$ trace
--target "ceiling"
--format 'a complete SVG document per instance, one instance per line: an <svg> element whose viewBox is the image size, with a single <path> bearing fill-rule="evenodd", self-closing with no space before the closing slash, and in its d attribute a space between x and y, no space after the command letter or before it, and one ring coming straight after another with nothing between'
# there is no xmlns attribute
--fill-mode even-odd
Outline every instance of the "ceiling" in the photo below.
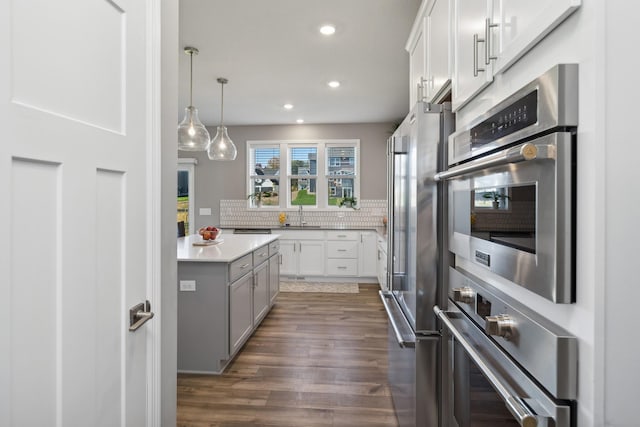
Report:
<svg viewBox="0 0 640 427"><path fill-rule="evenodd" d="M214 126L220 122L220 85L215 79L225 77L230 81L224 87L224 121L225 125L294 124L301 117L307 124L388 122L399 120L407 114L409 105L408 71L408 54L404 49L420 0L180 0L180 47L194 46L201 52L193 58L193 105L200 111L200 119L205 125ZM189 105L189 55L180 53L179 116L183 116L185 107ZM334 36L323 36L318 29L327 22L337 27ZM326 83L338 79L342 86L332 90ZM286 102L295 105L290 111L283 108Z"/></svg>

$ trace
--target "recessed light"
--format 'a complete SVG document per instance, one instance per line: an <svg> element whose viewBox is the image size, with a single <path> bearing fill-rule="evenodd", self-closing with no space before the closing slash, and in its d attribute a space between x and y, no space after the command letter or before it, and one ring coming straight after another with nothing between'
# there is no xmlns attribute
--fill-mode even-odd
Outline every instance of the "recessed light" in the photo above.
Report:
<svg viewBox="0 0 640 427"><path fill-rule="evenodd" d="M324 35L332 35L334 34L336 30L334 26L332 25L325 25L320 28L320 32Z"/></svg>
<svg viewBox="0 0 640 427"><path fill-rule="evenodd" d="M304 123L304 120L302 119L298 119L297 118L296 123L300 124Z"/></svg>
<svg viewBox="0 0 640 427"><path fill-rule="evenodd" d="M329 87L334 88L338 88L340 86L340 82L338 81L330 81L328 84Z"/></svg>
<svg viewBox="0 0 640 427"><path fill-rule="evenodd" d="M284 104L283 107L288 110L289 110L293 109L293 105L288 103L286 104Z"/></svg>

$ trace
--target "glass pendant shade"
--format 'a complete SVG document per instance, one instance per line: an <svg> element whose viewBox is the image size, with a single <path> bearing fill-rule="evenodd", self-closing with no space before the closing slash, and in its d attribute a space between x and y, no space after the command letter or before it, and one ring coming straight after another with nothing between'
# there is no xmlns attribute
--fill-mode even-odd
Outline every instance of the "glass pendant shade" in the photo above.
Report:
<svg viewBox="0 0 640 427"><path fill-rule="evenodd" d="M218 78L217 82L221 84L221 113L220 124L217 128L216 136L211 141L207 150L209 159L221 161L231 161L236 159L237 154L237 150L234 144L228 134L226 126L223 123L224 99L224 84L228 83L227 78Z"/></svg>
<svg viewBox="0 0 640 427"><path fill-rule="evenodd" d="M206 151L210 140L210 134L200 120L198 114L198 110L193 105L193 55L199 53L198 48L188 46L184 48L184 52L190 56L190 70L189 105L185 110L185 115L183 121L178 124L178 149L184 151Z"/></svg>
<svg viewBox="0 0 640 427"><path fill-rule="evenodd" d="M210 135L206 128L199 119L197 108L190 106L185 109L185 115L183 120L178 127L178 149L185 151L206 151L210 140Z"/></svg>
<svg viewBox="0 0 640 427"><path fill-rule="evenodd" d="M218 126L216 136L211 141L207 150L209 159L213 160L228 161L235 160L237 154L237 150L234 144L228 135L226 126L221 125Z"/></svg>

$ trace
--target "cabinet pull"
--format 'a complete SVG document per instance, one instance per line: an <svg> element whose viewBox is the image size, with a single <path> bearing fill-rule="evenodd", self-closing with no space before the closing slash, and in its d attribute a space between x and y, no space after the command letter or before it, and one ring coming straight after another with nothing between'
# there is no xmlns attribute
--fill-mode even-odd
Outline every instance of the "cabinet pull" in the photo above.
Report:
<svg viewBox="0 0 640 427"><path fill-rule="evenodd" d="M347 236L348 235L340 234L342 235L337 235L338 238L346 238Z"/></svg>
<svg viewBox="0 0 640 427"><path fill-rule="evenodd" d="M498 56L491 56L491 39L490 34L491 36L490 29L493 28L498 27L498 24L492 24L490 18L486 18L485 23L485 64L488 65L490 64L491 60L496 60Z"/></svg>
<svg viewBox="0 0 640 427"><path fill-rule="evenodd" d="M245 268L249 267L250 264L246 263L248 264L245 264L239 267L242 269L246 269Z"/></svg>
<svg viewBox="0 0 640 427"><path fill-rule="evenodd" d="M336 251L341 252L345 252L348 250L344 249L339 249Z"/></svg>
<svg viewBox="0 0 640 427"><path fill-rule="evenodd" d="M479 38L477 34L473 34L473 52L474 56L473 61L473 73L474 77L477 77L479 72L483 72L486 70L483 68L479 68L478 65L478 43L483 42L485 42L485 40L481 38Z"/></svg>
<svg viewBox="0 0 640 427"><path fill-rule="evenodd" d="M282 265L283 261L283 255L281 254L279 254L279 264Z"/></svg>
<svg viewBox="0 0 640 427"><path fill-rule="evenodd" d="M347 267L345 266L337 266L338 269L347 269Z"/></svg>

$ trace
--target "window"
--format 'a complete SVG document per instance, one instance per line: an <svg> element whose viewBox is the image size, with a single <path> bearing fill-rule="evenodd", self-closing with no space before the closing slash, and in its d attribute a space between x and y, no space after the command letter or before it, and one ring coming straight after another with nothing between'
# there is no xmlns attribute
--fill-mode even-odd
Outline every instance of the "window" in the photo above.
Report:
<svg viewBox="0 0 640 427"><path fill-rule="evenodd" d="M249 206L253 208L270 209L278 209L293 208L301 205L318 208L333 208L339 206L339 200L346 197L357 198L359 191L358 162L359 140L330 140L328 141L247 141L248 165L248 178L247 185L249 196ZM254 197L257 193L261 197Z"/></svg>
<svg viewBox="0 0 640 427"><path fill-rule="evenodd" d="M290 204L293 206L303 205L308 206L317 206L317 162L318 146L309 145L308 146L294 147L289 148L289 163L288 178L290 194Z"/></svg>
<svg viewBox="0 0 640 427"><path fill-rule="evenodd" d="M327 205L334 206L338 204L339 199L344 198L355 198L354 189L357 174L355 166L356 162L356 147L340 144L329 144L326 149L327 163L328 165L326 173L327 184L330 190L328 194Z"/></svg>
<svg viewBox="0 0 640 427"><path fill-rule="evenodd" d="M185 235L194 234L190 233L191 227L194 223L195 191L194 184L195 166L198 162L193 158L178 158L177 177L177 222L183 221L185 225Z"/></svg>
<svg viewBox="0 0 640 427"><path fill-rule="evenodd" d="M280 200L279 194L280 192L280 147L277 145L260 145L249 149L249 195L260 195L260 198L254 197L250 198L252 206L279 206Z"/></svg>

